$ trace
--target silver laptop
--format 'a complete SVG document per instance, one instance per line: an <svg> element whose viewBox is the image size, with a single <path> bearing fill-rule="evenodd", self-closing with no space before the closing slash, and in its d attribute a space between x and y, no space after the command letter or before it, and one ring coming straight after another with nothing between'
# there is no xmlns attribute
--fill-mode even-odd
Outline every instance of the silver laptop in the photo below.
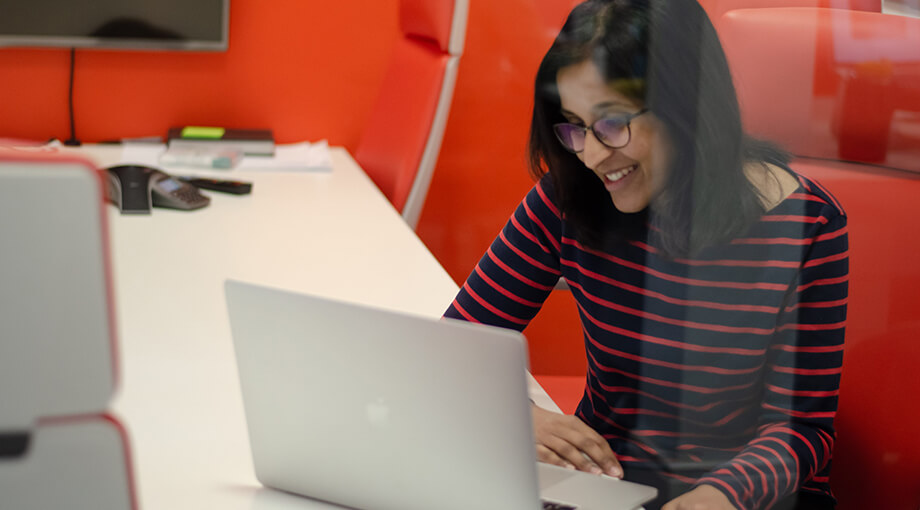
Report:
<svg viewBox="0 0 920 510"><path fill-rule="evenodd" d="M656 497L655 488L536 463L526 376L527 354L523 336L513 331L457 321L417 317L228 280L225 289L256 475L265 486L349 507L386 510L491 508L507 510L540 510L542 499L580 509L631 510Z"/></svg>

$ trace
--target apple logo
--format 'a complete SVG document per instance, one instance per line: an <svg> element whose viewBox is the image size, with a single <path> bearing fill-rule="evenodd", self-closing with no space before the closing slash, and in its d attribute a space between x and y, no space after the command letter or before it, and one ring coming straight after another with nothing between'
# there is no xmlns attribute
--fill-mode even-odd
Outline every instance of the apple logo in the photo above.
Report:
<svg viewBox="0 0 920 510"><path fill-rule="evenodd" d="M381 396L373 402L366 404L366 412L369 423L374 426L382 427L388 425L390 409Z"/></svg>

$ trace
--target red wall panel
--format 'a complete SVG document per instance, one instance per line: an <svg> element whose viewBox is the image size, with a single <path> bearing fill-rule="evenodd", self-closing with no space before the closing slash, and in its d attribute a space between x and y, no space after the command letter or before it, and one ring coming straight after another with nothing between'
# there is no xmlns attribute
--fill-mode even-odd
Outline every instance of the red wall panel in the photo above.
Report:
<svg viewBox="0 0 920 510"><path fill-rule="evenodd" d="M397 35L397 0L362 1L360 9L346 8L334 2L232 0L230 18L230 49L221 53L198 53L77 50L75 101L77 136L86 141L166 134L168 126L185 124L272 127L280 141L328 138L331 143L354 148L381 81L388 54ZM0 136L37 139L68 138L67 101L68 49L18 49L0 48Z"/></svg>

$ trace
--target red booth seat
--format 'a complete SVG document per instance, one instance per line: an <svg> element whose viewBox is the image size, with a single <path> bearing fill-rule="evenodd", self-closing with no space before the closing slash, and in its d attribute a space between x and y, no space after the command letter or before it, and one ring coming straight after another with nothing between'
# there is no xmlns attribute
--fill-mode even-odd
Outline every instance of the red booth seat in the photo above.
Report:
<svg viewBox="0 0 920 510"><path fill-rule="evenodd" d="M834 453L831 484L839 500L839 510L886 509L920 509L920 448L915 425L920 419L920 407L914 403L915 394L920 390L920 377L915 371L920 362L920 260L920 236L916 235L920 216L920 175L865 165L800 158L791 165L795 171L818 180L838 198L848 215L850 250L850 279L847 328L838 414L836 420L838 436ZM535 374L536 379L565 413L573 413L580 399L584 388L584 374L546 375ZM583 349L574 344L554 351L560 355L583 356ZM566 343L578 344L574 331Z"/></svg>
<svg viewBox="0 0 920 510"><path fill-rule="evenodd" d="M699 0L700 5L704 8L712 21L718 27L719 21L724 14L732 10L741 9L791 7L818 7L873 12L878 13L882 11L882 0Z"/></svg>
<svg viewBox="0 0 920 510"><path fill-rule="evenodd" d="M802 159L793 166L797 171L817 179L839 199L848 214L850 249L850 296L838 415L836 421L838 436L833 461L831 484L840 501L839 510L878 508L893 509L920 509L920 445L914 424L920 420L920 408L912 401L920 386L920 377L914 371L920 362L920 316L917 311L920 300L920 237L915 234L920 213L920 175L861 165Z"/></svg>
<svg viewBox="0 0 920 510"><path fill-rule="evenodd" d="M816 8L765 8L736 10L726 13L720 21L720 35L735 79L745 127L752 134L779 142L796 155L827 159L854 161L920 172L920 19L878 13Z"/></svg>
<svg viewBox="0 0 920 510"><path fill-rule="evenodd" d="M916 235L920 192L920 19L869 12L814 8L766 8L728 11L720 21L721 36L737 86L745 126L752 134L779 142L799 157L793 168L820 181L839 199L848 214L850 238L850 295L837 428L838 436L830 481L840 500L839 510L874 508L920 509L920 443L912 426L920 416L920 410L908 400L920 387L920 378L912 371L920 362L920 313L920 265L917 258L920 240ZM843 159L864 164L840 163Z"/></svg>

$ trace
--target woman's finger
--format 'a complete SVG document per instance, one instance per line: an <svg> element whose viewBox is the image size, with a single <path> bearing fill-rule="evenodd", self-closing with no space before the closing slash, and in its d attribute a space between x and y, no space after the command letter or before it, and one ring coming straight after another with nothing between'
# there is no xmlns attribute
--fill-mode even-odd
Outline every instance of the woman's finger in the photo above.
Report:
<svg viewBox="0 0 920 510"><path fill-rule="evenodd" d="M623 476L623 470L609 444L603 437L576 417L570 416L567 423L570 427L560 431L560 436L565 440L570 443L587 457L589 462L600 469L601 473L597 473L619 478Z"/></svg>
<svg viewBox="0 0 920 510"><path fill-rule="evenodd" d="M544 439L542 444L566 462L570 463L578 470L597 474L601 474L601 468L596 464L571 442L565 438L560 436L551 436Z"/></svg>
<svg viewBox="0 0 920 510"><path fill-rule="evenodd" d="M551 464L569 469L576 469L575 466L561 458L553 451L549 448L541 444L536 444L537 460L541 462Z"/></svg>

